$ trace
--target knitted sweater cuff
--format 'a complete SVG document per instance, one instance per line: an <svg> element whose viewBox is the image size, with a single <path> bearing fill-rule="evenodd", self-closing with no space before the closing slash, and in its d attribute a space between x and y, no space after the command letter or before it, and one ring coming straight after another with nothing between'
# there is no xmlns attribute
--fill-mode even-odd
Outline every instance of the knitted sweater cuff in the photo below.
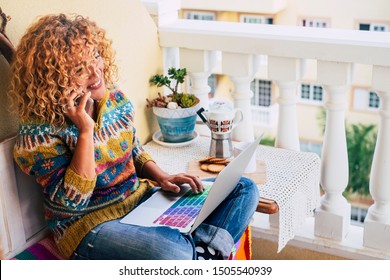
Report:
<svg viewBox="0 0 390 280"><path fill-rule="evenodd" d="M154 161L152 157L146 152L144 151L137 157L135 162L135 166L137 170L138 171L142 171L144 164L149 161Z"/></svg>
<svg viewBox="0 0 390 280"><path fill-rule="evenodd" d="M88 179L83 177L79 175L74 171L71 168L67 168L67 170L65 176L65 183L74 186L80 193L85 194L90 193L94 188L96 184L96 175L94 179Z"/></svg>

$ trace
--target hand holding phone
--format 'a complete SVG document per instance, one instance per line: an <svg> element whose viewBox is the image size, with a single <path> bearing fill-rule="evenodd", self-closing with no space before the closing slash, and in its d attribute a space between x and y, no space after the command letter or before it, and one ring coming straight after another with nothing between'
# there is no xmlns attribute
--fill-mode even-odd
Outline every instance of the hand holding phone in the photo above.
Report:
<svg viewBox="0 0 390 280"><path fill-rule="evenodd" d="M80 131L93 131L95 123L94 118L94 105L93 107L94 102L91 98L91 92L77 92L75 89L70 95L67 102L65 115L78 127Z"/></svg>
<svg viewBox="0 0 390 280"><path fill-rule="evenodd" d="M84 95L83 91L81 94L77 95L75 99L73 100L74 102L74 106L77 107L80 103L80 101L83 95Z"/></svg>

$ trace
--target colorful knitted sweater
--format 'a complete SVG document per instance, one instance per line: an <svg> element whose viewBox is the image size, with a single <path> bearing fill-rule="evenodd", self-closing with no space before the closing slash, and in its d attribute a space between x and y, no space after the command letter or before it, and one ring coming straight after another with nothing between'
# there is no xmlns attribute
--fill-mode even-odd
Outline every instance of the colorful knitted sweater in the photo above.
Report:
<svg viewBox="0 0 390 280"><path fill-rule="evenodd" d="M25 173L35 176L38 182L43 188L45 204L45 217L57 243L58 248L65 258L69 258L84 236L97 225L103 222L121 217L130 211L152 185L138 178L137 174L146 162L153 159L143 150L135 134L133 106L123 93L115 89L107 92L97 109L97 119L94 131L95 169L97 175L95 179L85 179L68 167L77 143L78 129L74 124L69 123L61 130L48 124L31 121L20 122L18 135L14 150L14 157L17 163Z"/></svg>

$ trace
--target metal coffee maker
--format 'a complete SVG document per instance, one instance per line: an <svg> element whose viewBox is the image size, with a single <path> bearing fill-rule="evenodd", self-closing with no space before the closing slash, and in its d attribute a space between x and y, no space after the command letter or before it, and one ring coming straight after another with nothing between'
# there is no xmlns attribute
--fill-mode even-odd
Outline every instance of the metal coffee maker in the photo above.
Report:
<svg viewBox="0 0 390 280"><path fill-rule="evenodd" d="M241 122L243 118L243 112L239 109L235 109L225 103L217 102L210 106L210 108L207 112L202 106L197 112L198 115L211 131L211 140L209 154L211 156L219 158L231 158L234 156L233 151L232 136L232 132L235 127Z"/></svg>

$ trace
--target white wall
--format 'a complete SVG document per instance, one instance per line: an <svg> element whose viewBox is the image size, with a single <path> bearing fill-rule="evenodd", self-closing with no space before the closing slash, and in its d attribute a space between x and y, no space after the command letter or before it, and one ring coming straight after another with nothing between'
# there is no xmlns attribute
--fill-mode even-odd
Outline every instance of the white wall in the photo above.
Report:
<svg viewBox="0 0 390 280"><path fill-rule="evenodd" d="M12 42L16 45L28 26L40 16L50 13L77 13L89 17L94 20L101 26L107 30L108 35L113 41L113 45L117 52L117 61L120 71L120 77L119 86L131 99L136 109L136 123L138 134L143 142L150 138L157 126L151 112L145 110L146 98L154 91L150 89L148 81L151 76L157 72L162 71L162 57L158 42L157 29L155 25L140 0L85 0L81 1L75 0L62 1L58 0L2 0L0 5L4 12L12 18L7 27L7 32ZM16 132L16 119L0 110L0 140ZM4 61L0 61L1 76L0 81L0 98L5 101L6 95L6 77L8 67Z"/></svg>

